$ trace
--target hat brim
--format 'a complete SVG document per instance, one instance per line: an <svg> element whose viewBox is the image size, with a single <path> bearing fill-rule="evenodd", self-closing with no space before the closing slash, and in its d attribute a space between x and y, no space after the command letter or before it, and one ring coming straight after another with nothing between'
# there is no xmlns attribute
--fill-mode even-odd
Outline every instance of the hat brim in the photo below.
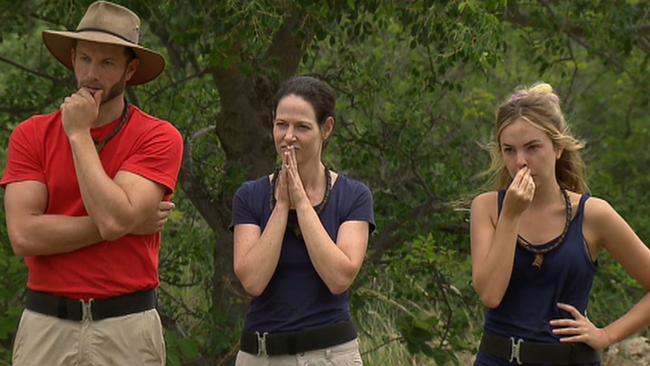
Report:
<svg viewBox="0 0 650 366"><path fill-rule="evenodd" d="M165 67L165 59L158 53L107 33L96 31L68 32L67 31L43 31L42 35L43 41L47 48L55 58L68 68L73 70L73 68L70 51L77 40L80 40L124 46L133 49L140 61L139 65L134 74L127 82L127 85L137 85L144 84L155 79L161 74Z"/></svg>

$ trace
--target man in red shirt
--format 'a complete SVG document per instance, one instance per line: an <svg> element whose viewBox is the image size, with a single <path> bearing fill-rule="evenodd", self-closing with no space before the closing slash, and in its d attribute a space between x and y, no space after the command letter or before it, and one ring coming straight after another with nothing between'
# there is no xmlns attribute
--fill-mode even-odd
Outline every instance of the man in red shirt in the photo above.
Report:
<svg viewBox="0 0 650 366"><path fill-rule="evenodd" d="M182 157L182 136L170 123L151 116L125 101L125 86L143 84L156 78L164 70L165 62L162 55L138 45L140 19L128 8L99 0L91 5L74 32L44 31L43 40L50 52L76 75L78 90L63 101L59 111L51 114L33 116L16 127L11 136L5 173L0 183L5 189L6 220L11 244L16 255L24 256L29 272L26 304L14 342L13 365L165 365L165 350L160 319L155 309L161 229L172 205L167 202L175 188Z"/></svg>

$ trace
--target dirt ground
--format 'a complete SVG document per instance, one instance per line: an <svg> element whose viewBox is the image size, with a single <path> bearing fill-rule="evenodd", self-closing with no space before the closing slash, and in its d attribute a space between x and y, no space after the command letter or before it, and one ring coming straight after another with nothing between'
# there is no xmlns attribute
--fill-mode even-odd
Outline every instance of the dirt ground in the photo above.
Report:
<svg viewBox="0 0 650 366"><path fill-rule="evenodd" d="M650 365L650 344L647 337L633 337L609 348L603 355L603 366L646 366Z"/></svg>

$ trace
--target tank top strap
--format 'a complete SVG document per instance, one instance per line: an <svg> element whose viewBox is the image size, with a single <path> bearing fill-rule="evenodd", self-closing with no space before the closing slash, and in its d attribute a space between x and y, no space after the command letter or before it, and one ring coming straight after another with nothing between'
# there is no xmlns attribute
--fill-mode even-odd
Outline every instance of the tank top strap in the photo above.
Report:
<svg viewBox="0 0 650 366"><path fill-rule="evenodd" d="M580 200L578 206L578 210L576 214L575 220L580 224L580 227L582 227L582 223L584 219L584 209L586 201L591 197L589 193L584 193L580 198Z"/></svg>

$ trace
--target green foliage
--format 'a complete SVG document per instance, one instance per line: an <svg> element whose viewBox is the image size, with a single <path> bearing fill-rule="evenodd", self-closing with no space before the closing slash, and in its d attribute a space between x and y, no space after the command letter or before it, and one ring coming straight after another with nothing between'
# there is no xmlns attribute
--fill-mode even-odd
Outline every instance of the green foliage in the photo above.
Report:
<svg viewBox="0 0 650 366"><path fill-rule="evenodd" d="M393 322L393 326L400 334L399 341L404 344L411 354L433 357L439 365L453 364L458 365L457 353L464 350L473 350L472 338L476 336L473 301L474 295L470 286L467 272L457 270L469 266L469 257L435 241L433 234L418 237L386 255L382 263L367 269L358 281L360 286L355 292L353 307L358 319L365 319L364 314L378 302L396 311L387 317ZM384 334L373 334L374 339L364 341L387 345L393 335L388 332ZM362 331L369 325L363 320L359 320Z"/></svg>
<svg viewBox="0 0 650 366"><path fill-rule="evenodd" d="M378 226L370 241L368 259L353 289L353 310L361 331L365 364L464 364L460 351L474 352L482 321L481 308L471 286L466 198L477 192L482 182L471 179L486 167L489 159L476 143L490 140L494 108L517 85L544 80L556 87L575 133L586 140L589 181L593 194L607 199L633 226L641 238L650 238L649 207L638 203L647 201L650 134L647 125L648 52L645 21L648 4L629 0L615 4L599 1L544 2L510 1L330 1L132 1L120 1L141 15L143 22L142 44L164 52L169 68L156 82L129 91L129 97L147 111L178 126L191 150L190 167L194 179L183 176L174 200L178 207L165 229L161 257L161 308L170 365L232 364L247 298L231 274L231 237L227 230L232 192L254 172L270 170L274 158L269 138L271 97L281 80L295 73L320 75L338 91L337 130L325 158L334 169L367 182L373 191ZM4 165L7 137L18 123L33 114L54 111L75 85L69 71L57 64L40 43L41 29L74 29L88 2L59 1L0 2L0 162ZM591 300L590 317L602 325L623 314L644 292L608 255L603 257ZM0 358L8 358L27 273L21 259L13 257L4 225L0 225L0 271L5 274L0 294Z"/></svg>
<svg viewBox="0 0 650 366"><path fill-rule="evenodd" d="M167 352L167 361L170 366L179 366L183 364L183 361L192 361L196 359L200 356L199 351L199 344L194 340L185 338L180 340L176 334L176 333L168 331L165 335L165 339Z"/></svg>
<svg viewBox="0 0 650 366"><path fill-rule="evenodd" d="M22 308L19 301L25 288L17 285L26 283L26 271L21 259L14 256L9 242L7 232L4 224L0 229L0 270L3 275L0 279L0 360L10 360L11 347L18 322L22 313ZM4 211L0 209L0 220L4 221ZM0 198L4 198L1 193Z"/></svg>

